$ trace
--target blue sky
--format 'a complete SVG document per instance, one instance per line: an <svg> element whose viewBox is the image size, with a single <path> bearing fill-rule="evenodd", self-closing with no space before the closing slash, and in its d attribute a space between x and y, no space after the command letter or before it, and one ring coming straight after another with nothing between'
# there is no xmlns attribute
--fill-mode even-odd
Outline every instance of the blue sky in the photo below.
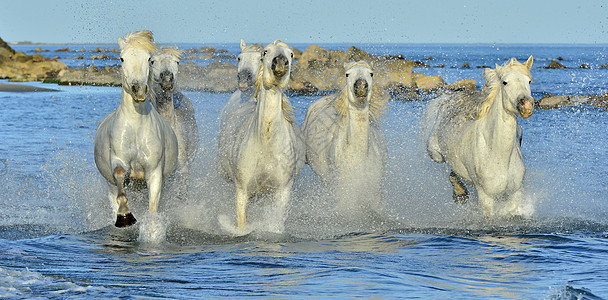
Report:
<svg viewBox="0 0 608 300"><path fill-rule="evenodd" d="M134 30L151 29L159 43L236 43L243 37L246 41L267 43L278 38L289 43L330 43L334 42L373 43L593 43L608 44L608 2L602 0L578 1L533 0L523 1L441 1L433 0L411 1L363 1L301 0L296 2L272 0L258 1L239 1L231 0L207 1L113 0L77 1L24 0L3 2L0 11L0 37L6 41L25 41L59 43L115 43L118 37Z"/></svg>

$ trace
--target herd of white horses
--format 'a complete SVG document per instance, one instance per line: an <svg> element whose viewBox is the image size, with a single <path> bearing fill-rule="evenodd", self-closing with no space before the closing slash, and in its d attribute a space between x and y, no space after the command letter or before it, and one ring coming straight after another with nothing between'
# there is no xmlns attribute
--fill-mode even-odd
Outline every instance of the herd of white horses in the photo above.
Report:
<svg viewBox="0 0 608 300"><path fill-rule="evenodd" d="M349 62L344 65L344 87L340 92L320 98L308 107L302 128L296 122L291 104L284 92L290 80L294 55L290 47L277 40L265 46L247 45L241 40L241 52L238 58L238 90L234 92L221 112L216 165L218 174L235 186L236 229L243 232L248 232L247 209L249 199L263 193L274 196L274 216L269 218L272 231L283 232L292 185L307 163L320 181L335 192L336 201L346 201L355 194L365 193L368 203L357 203L366 209L373 209L381 199L384 170L387 160L387 142L378 118L385 108L388 99L374 83L374 68L366 61ZM137 222L129 209L125 189L131 183L143 183L148 190L149 213L156 215L164 181L169 177L175 177L186 186L189 180L189 170L195 159L199 141L199 135L193 107L189 99L175 89L181 53L176 47L157 47L151 32L144 29L118 39L122 69L122 97L120 105L99 122L94 144L95 165L108 183L110 201L116 217L115 227L127 227ZM431 101L423 116L422 125L429 155L433 161L449 165L454 202L465 202L468 198L466 183L475 188L481 210L486 218L521 216L522 185L525 169L520 146L522 133L517 117L527 118L533 113L534 101L530 92L532 56L524 64L513 59L501 66L484 70L485 84L482 91L466 91L445 93Z"/></svg>

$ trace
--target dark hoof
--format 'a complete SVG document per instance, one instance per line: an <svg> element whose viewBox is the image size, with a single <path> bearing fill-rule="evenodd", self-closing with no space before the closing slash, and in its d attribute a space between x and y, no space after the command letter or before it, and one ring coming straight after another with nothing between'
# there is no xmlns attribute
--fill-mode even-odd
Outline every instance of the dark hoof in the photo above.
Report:
<svg viewBox="0 0 608 300"><path fill-rule="evenodd" d="M469 195L468 191L465 190L465 193L461 194L453 193L452 198L453 196L453 201L458 204L464 204L468 201L469 197Z"/></svg>
<svg viewBox="0 0 608 300"><path fill-rule="evenodd" d="M136 223L137 221L130 211L128 214L124 215L117 215L115 226L120 228L121 227L127 227L132 225Z"/></svg>

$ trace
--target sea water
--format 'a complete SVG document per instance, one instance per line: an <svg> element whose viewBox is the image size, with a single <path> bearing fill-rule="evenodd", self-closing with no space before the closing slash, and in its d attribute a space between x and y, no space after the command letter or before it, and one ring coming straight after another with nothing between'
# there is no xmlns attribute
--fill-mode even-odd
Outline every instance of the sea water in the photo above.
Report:
<svg viewBox="0 0 608 300"><path fill-rule="evenodd" d="M61 86L29 83L60 90L55 92L0 94L0 297L93 298L128 297L167 297L172 298L257 296L278 297L472 298L595 299L608 297L608 124L607 110L582 105L552 110L536 110L531 118L519 121L524 131L522 150L527 169L524 185L525 205L532 214L530 218L487 221L481 215L475 197L462 206L452 202L447 166L436 164L427 157L419 133L419 121L428 101L390 101L382 122L388 140L389 150L381 213L351 218L334 209L334 199L322 190L309 167L305 167L293 187L284 234L271 234L259 229L246 236L233 236L220 225L220 215L234 217L234 187L220 179L215 170L219 112L231 95L193 92L185 92L195 106L201 141L186 199L173 198L170 183L163 195L159 216L148 216L145 194L132 194L131 207L139 222L130 228L115 229L105 181L94 167L92 148L97 123L120 103L120 87ZM413 71L442 76L449 82L469 78L481 82L481 66L495 66L514 56L521 61L534 54L532 94L536 99L545 94L599 94L608 90L608 69L598 68L608 61L604 45L357 45L374 54L402 54L407 58L445 67L417 68ZM248 214L251 224L263 224L269 200L262 198L252 202ZM289 96L301 125L307 107L320 96ZM560 56L568 69L548 70L541 68ZM236 55L239 45L221 45ZM326 48L345 49L351 45L321 45ZM17 46L17 50L31 52L35 46ZM592 69L577 68L586 62ZM465 61L472 67L460 68ZM185 48L203 45L180 45Z"/></svg>

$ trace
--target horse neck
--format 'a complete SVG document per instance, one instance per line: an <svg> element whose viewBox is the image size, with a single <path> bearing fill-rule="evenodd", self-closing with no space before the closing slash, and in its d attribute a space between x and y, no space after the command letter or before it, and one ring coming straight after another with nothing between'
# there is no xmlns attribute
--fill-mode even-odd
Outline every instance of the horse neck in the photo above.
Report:
<svg viewBox="0 0 608 300"><path fill-rule="evenodd" d="M485 117L480 120L480 125L482 129L480 132L484 137L487 142L492 149L510 148L516 143L517 117L505 110L503 102L506 96L504 94L502 88L496 93L496 97L491 107Z"/></svg>
<svg viewBox="0 0 608 300"><path fill-rule="evenodd" d="M369 137L369 106L367 105L363 108L357 108L349 104L347 122L346 126L347 128L346 137L346 141L347 145L359 151L363 154L367 154Z"/></svg>
<svg viewBox="0 0 608 300"><path fill-rule="evenodd" d="M123 88L121 96L121 102L119 106L119 111L128 118L134 120L139 120L143 116L147 116L153 108L149 100L143 101L145 102L139 103L135 102L132 96Z"/></svg>
<svg viewBox="0 0 608 300"><path fill-rule="evenodd" d="M160 88L158 89L154 89L154 93L156 109L167 122L174 128L175 122L175 112L173 95L173 91L165 91Z"/></svg>
<svg viewBox="0 0 608 300"><path fill-rule="evenodd" d="M276 87L268 88L262 87L258 95L258 101L256 110L257 122L257 129L260 134L265 135L284 121L282 102L284 96L281 90Z"/></svg>

